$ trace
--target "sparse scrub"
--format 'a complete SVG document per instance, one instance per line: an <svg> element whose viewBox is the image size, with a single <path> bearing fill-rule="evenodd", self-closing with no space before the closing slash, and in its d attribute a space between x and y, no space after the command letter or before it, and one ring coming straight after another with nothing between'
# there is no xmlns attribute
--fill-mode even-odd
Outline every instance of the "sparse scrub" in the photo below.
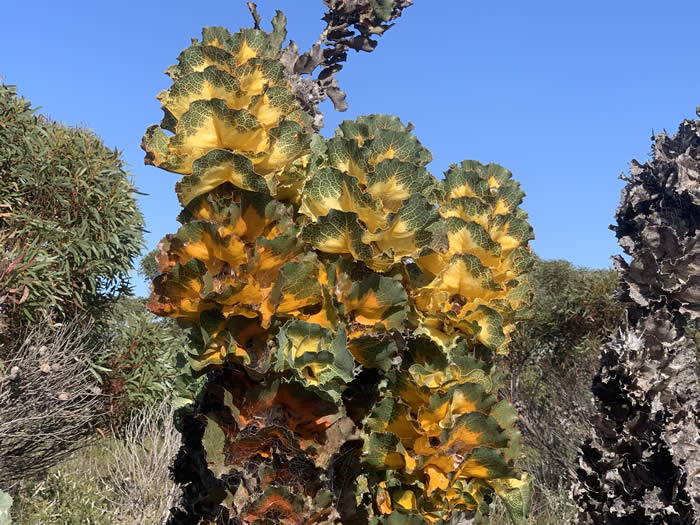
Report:
<svg viewBox="0 0 700 525"><path fill-rule="evenodd" d="M552 491L539 483L535 479L531 511L526 525L578 525L576 514L577 510L575 504L566 490ZM492 505L492 509L489 515L490 525L512 525L505 506L497 499Z"/></svg>
<svg viewBox="0 0 700 525"><path fill-rule="evenodd" d="M168 399L159 404L134 413L122 438L107 434L105 438L77 451L67 460L51 469L46 476L38 480L25 480L20 483L12 510L17 525L85 525L156 525L164 523L170 508L178 503L176 486L171 478L169 467L180 444L180 437L173 424L173 408Z"/></svg>
<svg viewBox="0 0 700 525"><path fill-rule="evenodd" d="M504 359L506 372L502 393L518 407L520 428L523 434L523 441L530 449L527 462L528 468L542 488L546 487L555 493L566 490L574 479L573 464L579 444L590 428L590 416L595 412L590 386L598 366L599 346L616 330L624 311L624 305L614 297L618 280L616 271L579 268L564 260L545 261L537 259L530 274L534 295L533 303L528 318L521 320L514 335L510 353Z"/></svg>
<svg viewBox="0 0 700 525"><path fill-rule="evenodd" d="M176 505L179 493L178 488L171 476L169 468L181 444L180 434L174 426L174 409L170 400L166 399L156 405L151 405L134 414L124 429L122 438L114 441L109 451L110 459L105 465L111 490L114 495L111 499L117 523L140 525L154 525L164 523L168 517L170 508Z"/></svg>
<svg viewBox="0 0 700 525"><path fill-rule="evenodd" d="M91 322L84 317L62 323L52 324L47 320L26 331L14 345L8 344L0 347L0 486L10 490L19 479L37 477L87 443L85 439L94 433L92 426L103 413L104 397L90 368L85 341L91 329Z"/></svg>

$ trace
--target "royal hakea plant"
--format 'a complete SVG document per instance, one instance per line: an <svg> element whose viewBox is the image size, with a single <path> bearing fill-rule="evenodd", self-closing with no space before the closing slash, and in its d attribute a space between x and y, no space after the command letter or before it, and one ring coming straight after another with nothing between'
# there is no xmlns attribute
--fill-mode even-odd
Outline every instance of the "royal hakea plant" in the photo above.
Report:
<svg viewBox="0 0 700 525"><path fill-rule="evenodd" d="M530 294L526 275L531 259L528 243L533 233L520 206L524 194L505 168L468 161L452 166L440 182L425 169L432 155L396 116L372 115L344 122L329 141L312 131L312 120L296 100L279 59L285 34L283 14L277 13L271 33L249 28L233 35L221 28L204 28L202 37L180 55L178 64L166 71L175 83L159 95L165 116L160 126L150 127L143 140L147 163L183 175L175 190L183 206L180 229L160 242L160 275L153 281L149 307L157 314L176 318L189 330L194 346L190 367L209 376L195 415L184 423L184 447L176 463L176 477L184 486L184 508L174 515L173 523L309 524L314 523L446 523L463 512L486 519L494 493L503 499L515 524L526 522L532 480L514 466L520 454L514 407L498 398L494 364L496 355L505 353L516 318L527 306Z"/></svg>
<svg viewBox="0 0 700 525"><path fill-rule="evenodd" d="M633 160L616 216L617 225L613 228L630 262L616 256L615 264L620 276L619 297L628 303L626 327L602 348L599 372L593 381L593 391L599 403L600 413L594 418L592 436L582 445L578 460L577 481L572 491L580 510L579 523L686 525L700 522L700 394L697 344L689 334L700 318L700 120L684 120L675 135L659 134L653 137L652 159L643 165Z"/></svg>

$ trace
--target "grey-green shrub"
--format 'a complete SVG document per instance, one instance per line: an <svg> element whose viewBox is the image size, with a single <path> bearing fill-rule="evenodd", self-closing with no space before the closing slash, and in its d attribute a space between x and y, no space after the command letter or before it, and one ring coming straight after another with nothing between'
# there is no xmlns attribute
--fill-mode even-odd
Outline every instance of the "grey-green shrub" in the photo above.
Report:
<svg viewBox="0 0 700 525"><path fill-rule="evenodd" d="M35 113L28 101L17 96L16 87L0 84L0 234L0 337L7 336L23 322L36 319L40 311L55 316L70 316L81 309L94 308L130 290L128 276L134 260L143 248L144 220L137 206L134 189L117 150L111 150L90 130L62 125Z"/></svg>

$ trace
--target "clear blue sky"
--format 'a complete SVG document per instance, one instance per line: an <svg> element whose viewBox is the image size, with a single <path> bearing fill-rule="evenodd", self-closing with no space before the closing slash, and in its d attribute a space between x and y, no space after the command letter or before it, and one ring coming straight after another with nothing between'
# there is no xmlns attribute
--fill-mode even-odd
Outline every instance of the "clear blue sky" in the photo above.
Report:
<svg viewBox="0 0 700 525"><path fill-rule="evenodd" d="M495 2L459 0L416 0L372 54L351 52L347 66L337 77L348 94L349 111L340 115L327 106L325 135L331 134L341 119L377 112L394 114L415 124L417 137L435 154L430 168L438 178L450 164L465 159L499 163L510 169L528 194L523 206L528 211L537 237L531 246L543 258L563 258L587 267L610 267L609 256L620 251L609 229L623 183L617 178L631 158L646 160L652 132L675 131L682 118L692 118L700 101L700 2L696 0L659 1L629 0L575 2L506 0ZM35 0L23 1L0 1L0 75L53 119L94 129L109 147L121 149L139 190L150 194L139 199L147 221L149 249L154 247L162 236L176 230L179 207L174 194L175 175L144 165L140 139L147 125L159 122L162 114L155 94L171 85L163 72L205 25L222 25L234 30L252 25L244 0L154 2L125 0L120 2ZM306 50L322 30L324 6L320 0L258 0L258 8L267 25L276 8L284 10L289 20L289 36ZM139 277L133 278L139 294L147 293Z"/></svg>

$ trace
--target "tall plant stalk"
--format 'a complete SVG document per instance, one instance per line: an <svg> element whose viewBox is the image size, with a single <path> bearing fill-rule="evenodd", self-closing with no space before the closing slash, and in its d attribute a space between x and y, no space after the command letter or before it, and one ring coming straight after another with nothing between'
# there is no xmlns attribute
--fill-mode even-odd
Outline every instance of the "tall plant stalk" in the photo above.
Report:
<svg viewBox="0 0 700 525"><path fill-rule="evenodd" d="M697 322L700 314L700 122L685 120L675 135L655 135L651 160L643 165L633 160L617 213L616 234L630 261L616 256L615 263L620 275L620 297L631 304L627 311L627 320L619 335L603 347L600 370L594 380L593 391L599 402L600 410L592 437L582 446L577 473L579 481L572 491L581 509L581 522L616 524L691 524L700 521L700 400L696 343L686 335L687 326Z"/></svg>

